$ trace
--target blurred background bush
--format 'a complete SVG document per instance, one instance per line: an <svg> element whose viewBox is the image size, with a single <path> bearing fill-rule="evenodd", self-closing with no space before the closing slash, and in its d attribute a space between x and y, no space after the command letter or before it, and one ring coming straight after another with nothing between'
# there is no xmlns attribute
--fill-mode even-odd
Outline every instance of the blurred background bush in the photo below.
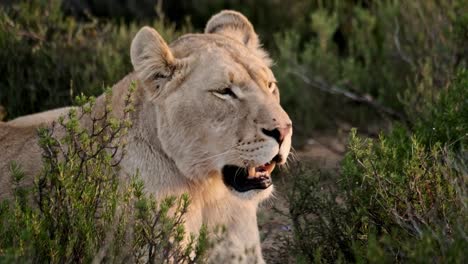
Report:
<svg viewBox="0 0 468 264"><path fill-rule="evenodd" d="M59 0L37 1L3 1L0 8L0 118L7 120L22 115L71 104L77 94L98 95L106 85L112 85L132 70L129 58L129 47L132 37L142 25L153 25L168 42L187 32L201 32L210 16L222 9L234 9L246 14L275 62L273 69L279 82L282 104L294 122L294 146L300 150L315 133L345 134L356 126L361 135L352 134L345 159L337 171L317 171L304 164L286 173L294 175L284 187L288 202L287 214L292 222L294 236L286 251L296 262L425 262L429 258L434 262L462 262L468 258L463 249L468 247L466 197L468 110L467 106L468 4L466 0L418 0L410 1L388 0L352 0L334 1L312 0L269 1L237 0L160 1L102 0L97 1ZM283 257L270 260L281 262Z"/></svg>

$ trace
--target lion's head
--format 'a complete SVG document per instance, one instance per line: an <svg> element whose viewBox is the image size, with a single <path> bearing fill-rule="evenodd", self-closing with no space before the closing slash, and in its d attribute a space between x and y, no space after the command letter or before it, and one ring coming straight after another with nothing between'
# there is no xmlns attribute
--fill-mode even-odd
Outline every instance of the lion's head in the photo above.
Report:
<svg viewBox="0 0 468 264"><path fill-rule="evenodd" d="M145 96L151 103L154 114L145 120L157 123L157 135L163 149L185 176L195 181L202 180L206 177L222 177L225 184L233 193L242 197L264 197L272 191L271 173L276 164L285 164L291 147L292 123L287 114L280 105L279 92L275 78L269 67L271 62L267 55L260 47L258 38L251 24L242 14L232 11L223 11L210 19L203 34L189 34L181 37L168 46L160 35L152 28L144 27L136 35L131 46L131 57L132 63L145 92Z"/></svg>

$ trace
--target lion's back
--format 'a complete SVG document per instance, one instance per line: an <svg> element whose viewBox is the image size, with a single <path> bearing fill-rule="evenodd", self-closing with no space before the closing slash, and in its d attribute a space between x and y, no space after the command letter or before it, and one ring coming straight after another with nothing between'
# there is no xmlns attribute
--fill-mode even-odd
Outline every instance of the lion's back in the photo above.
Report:
<svg viewBox="0 0 468 264"><path fill-rule="evenodd" d="M18 127L26 127L37 126L43 124L48 124L52 122L58 118L59 116L67 114L71 108L72 107L64 107L43 112L24 116L19 117L8 122L7 123L8 125Z"/></svg>

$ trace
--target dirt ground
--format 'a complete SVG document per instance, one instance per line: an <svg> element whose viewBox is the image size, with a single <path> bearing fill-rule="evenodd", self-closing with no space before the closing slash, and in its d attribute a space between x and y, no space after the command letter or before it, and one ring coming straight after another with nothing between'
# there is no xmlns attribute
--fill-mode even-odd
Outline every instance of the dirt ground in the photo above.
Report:
<svg viewBox="0 0 468 264"><path fill-rule="evenodd" d="M280 179L276 179L275 184L276 189L274 197L263 204L258 213L258 221L262 243L263 254L267 263L289 263L293 261L285 251L292 235L292 225L287 216L288 212L288 205L285 196L287 192L288 181L289 177L294 177L294 175L290 175L286 172ZM296 159L300 162L306 162L315 164L318 168L326 170L337 170L340 162L344 155L346 143L346 137L334 134L332 135L317 135L309 139L306 145L300 149L295 151Z"/></svg>

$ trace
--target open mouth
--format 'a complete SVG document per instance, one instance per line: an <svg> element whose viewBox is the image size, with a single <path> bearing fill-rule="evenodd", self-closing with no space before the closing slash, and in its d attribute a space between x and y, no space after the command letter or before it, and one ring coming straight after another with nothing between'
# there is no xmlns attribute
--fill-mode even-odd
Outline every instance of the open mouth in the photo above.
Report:
<svg viewBox="0 0 468 264"><path fill-rule="evenodd" d="M233 165L228 165L224 166L222 170L224 183L239 192L245 192L251 190L261 190L266 189L272 185L271 177L271 173L274 169L276 164L275 160L268 163L257 167L241 167Z"/></svg>

